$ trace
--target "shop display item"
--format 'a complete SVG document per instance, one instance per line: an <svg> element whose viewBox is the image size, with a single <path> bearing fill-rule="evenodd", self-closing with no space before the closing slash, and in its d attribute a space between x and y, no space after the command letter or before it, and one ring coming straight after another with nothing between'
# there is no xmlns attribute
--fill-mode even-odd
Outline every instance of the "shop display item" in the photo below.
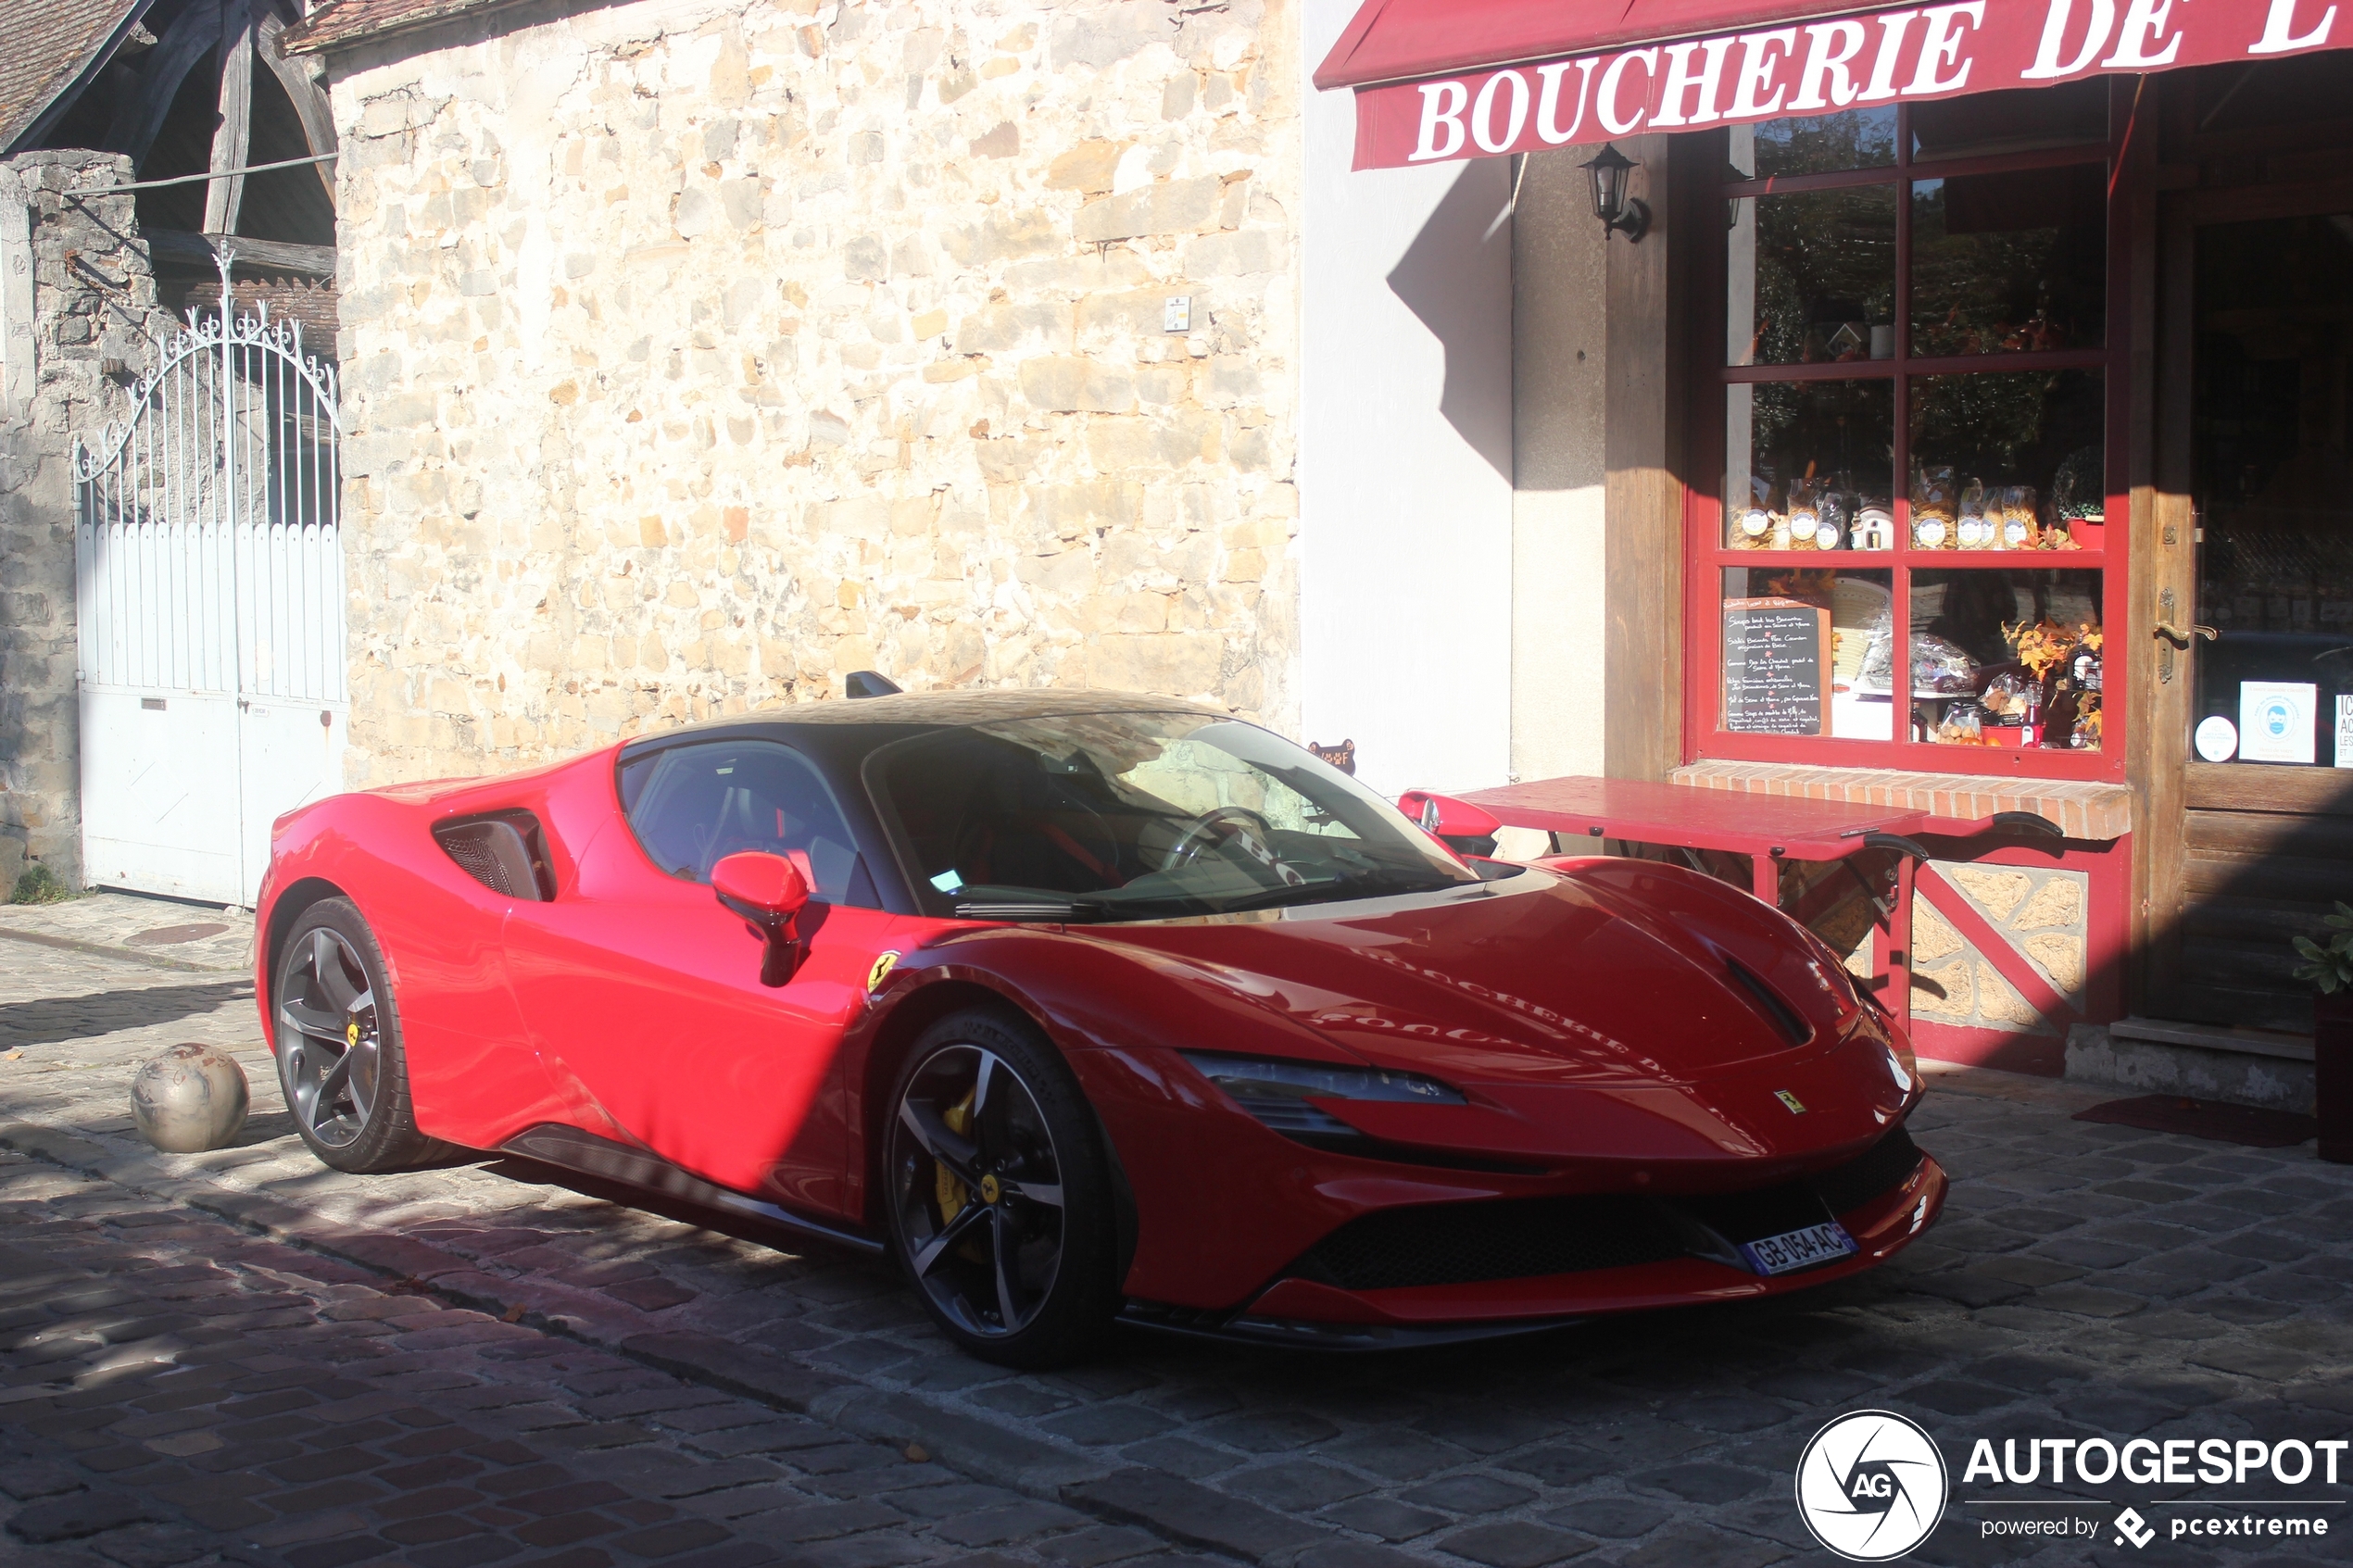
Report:
<svg viewBox="0 0 2353 1568"><path fill-rule="evenodd" d="M1855 511L1855 498L1850 490L1833 488L1825 492L1819 502L1816 532L1816 547L1822 550L1837 550L1845 547Z"/></svg>
<svg viewBox="0 0 2353 1568"><path fill-rule="evenodd" d="M1963 549L1976 550L1994 547L1998 542L1998 523L1989 517L1985 489L1981 481L1972 478L1963 489L1958 499L1956 530L1957 547Z"/></svg>
<svg viewBox="0 0 2353 1568"><path fill-rule="evenodd" d="M1853 549L1870 551L1887 551L1893 548L1894 527L1893 512L1885 502L1866 500L1860 504L1850 530Z"/></svg>
<svg viewBox="0 0 2353 1568"><path fill-rule="evenodd" d="M1787 527L1790 549L1817 550L1821 523L1820 498L1827 486L1824 483L1808 477L1791 481L1788 495Z"/></svg>
<svg viewBox="0 0 2353 1568"><path fill-rule="evenodd" d="M1911 528L1913 547L1925 550L1943 550L1955 548L1957 496L1954 469L1947 464L1922 467L1916 475L1911 495Z"/></svg>
<svg viewBox="0 0 2353 1568"><path fill-rule="evenodd" d="M1975 659L1948 640L1924 632L1911 635L1909 681L1915 696L1971 695L1978 689L1980 666ZM1869 645L1854 684L1857 692L1890 693L1893 684L1892 618L1883 618L1873 625Z"/></svg>
<svg viewBox="0 0 2353 1568"><path fill-rule="evenodd" d="M1419 802L1420 822L1273 732L1175 699L1072 691L955 691L819 702L648 735L524 773L330 797L279 819L258 925L261 1021L304 1143L337 1171L390 1172L434 1155L434 1140L582 1171L892 1261L946 1341L981 1359L1028 1368L1070 1361L1106 1342L1114 1319L1272 1344L1406 1345L1571 1322L1606 1311L1814 1290L1886 1261L1937 1219L1946 1178L1904 1130L1925 1088L1903 1030L1802 927L1744 892L1679 866L1606 858L1525 867L1480 859L1447 841L1491 839L1497 820L1460 802ZM480 1010L476 974L436 960L459 950L512 977L510 1040L437 1026ZM1557 1215L1603 1216L1608 1268L1588 1268L1596 1242ZM1503 1022L1495 997L1524 999L1526 1023Z"/></svg>
<svg viewBox="0 0 2353 1568"><path fill-rule="evenodd" d="M2036 491L2032 486L2012 485L2002 489L1998 547L2010 551L2035 547L2039 532L2036 514Z"/></svg>

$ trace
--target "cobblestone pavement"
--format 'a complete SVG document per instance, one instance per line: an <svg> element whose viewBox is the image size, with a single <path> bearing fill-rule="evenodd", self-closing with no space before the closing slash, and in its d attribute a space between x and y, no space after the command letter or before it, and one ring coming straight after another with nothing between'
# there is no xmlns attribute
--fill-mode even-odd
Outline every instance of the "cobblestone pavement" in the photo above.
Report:
<svg viewBox="0 0 2353 1568"><path fill-rule="evenodd" d="M1972 1505L1959 1473L1975 1437L2332 1438L2353 1427L2353 1173L2301 1148L2258 1150L2068 1120L2097 1094L1985 1073L1942 1073L1913 1129L1957 1177L1945 1221L1890 1268L1799 1297L1604 1322L1539 1338L1376 1359L1323 1359L1138 1336L1095 1364L1051 1375L1011 1374L954 1353L883 1265L638 1207L513 1160L473 1159L392 1177L345 1178L315 1163L291 1132L242 980L153 969L89 952L0 941L0 1142L20 1157L0 1170L0 1440L40 1454L32 1466L0 1456L0 1490L16 1499L0 1560L169 1563L208 1550L320 1568L344 1562L612 1561L704 1551L876 1567L972 1554L1083 1568L1161 1553L1315 1568L1529 1568L1562 1561L1639 1568L1826 1562L1793 1512L1791 1474L1806 1439L1832 1415L1876 1407L1916 1418L1943 1444L1959 1499L1916 1560L1935 1563L2346 1562L2353 1517L2296 1551L2114 1545L2105 1523L2128 1500L2161 1529L2211 1487L2004 1488L2007 1495L2076 1500L2097 1538L2041 1548L1982 1537L1983 1523L2022 1511ZM137 1061L181 1038L236 1048L255 1085L255 1112L240 1147L202 1156L157 1155L130 1130L127 1086ZM2353 1497L2315 1483L2229 1494L2307 1501ZM540 1477L576 1499L535 1514L515 1500ZM525 1533L568 1517L584 1532L575 1545Z"/></svg>

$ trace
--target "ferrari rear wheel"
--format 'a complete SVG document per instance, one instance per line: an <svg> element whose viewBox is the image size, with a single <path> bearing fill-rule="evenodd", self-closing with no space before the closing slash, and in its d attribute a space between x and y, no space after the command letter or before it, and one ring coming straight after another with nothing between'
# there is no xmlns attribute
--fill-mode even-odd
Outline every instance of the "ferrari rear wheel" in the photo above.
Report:
<svg viewBox="0 0 2353 1568"><path fill-rule="evenodd" d="M1111 1188L1093 1116L1063 1061L1029 1028L994 1011L975 1010L943 1018L920 1038L900 1075L886 1138L886 1189L893 1249L938 1327L970 1354L1003 1364L1035 1369L1076 1360L1100 1343L1116 1306L1115 1235Z"/></svg>
<svg viewBox="0 0 2353 1568"><path fill-rule="evenodd" d="M396 1169L422 1160L434 1146L415 1126L396 1012L382 952L364 919L350 900L335 897L305 909L281 950L272 994L279 1077L290 1112L304 1141L325 1164L346 1173L373 1173Z"/></svg>

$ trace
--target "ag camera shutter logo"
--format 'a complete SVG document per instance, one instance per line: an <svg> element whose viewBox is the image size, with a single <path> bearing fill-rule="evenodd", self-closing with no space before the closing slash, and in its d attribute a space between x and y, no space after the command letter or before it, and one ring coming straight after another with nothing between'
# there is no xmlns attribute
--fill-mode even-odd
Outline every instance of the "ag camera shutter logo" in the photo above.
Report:
<svg viewBox="0 0 2353 1568"><path fill-rule="evenodd" d="M1947 1472L1939 1449L1922 1427L1902 1416L1883 1411L1863 1411L1843 1415L1822 1427L1808 1443L1796 1467L1795 1496L1801 1516L1818 1542L1834 1555L1852 1562L1877 1562L1902 1557L1926 1540L1941 1520L1948 1492Z"/></svg>

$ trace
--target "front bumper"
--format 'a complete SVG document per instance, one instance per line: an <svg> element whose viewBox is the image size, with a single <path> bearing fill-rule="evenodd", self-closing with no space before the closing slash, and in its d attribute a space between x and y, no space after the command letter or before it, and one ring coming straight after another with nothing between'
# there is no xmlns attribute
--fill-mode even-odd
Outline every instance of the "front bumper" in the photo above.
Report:
<svg viewBox="0 0 2353 1568"><path fill-rule="evenodd" d="M1923 1233L1940 1214L1949 1184L1944 1170L1897 1129L1881 1144L1843 1167L1763 1192L1708 1200L1559 1198L1505 1199L1378 1211L1323 1239L1239 1310L1219 1313L1131 1300L1124 1321L1184 1334L1335 1349L1401 1348L1543 1330L1593 1315L1786 1294L1842 1279L1879 1265ZM1851 1257L1788 1273L1765 1277L1721 1257L1721 1240L1748 1240L1807 1200L1834 1215L1858 1247Z"/></svg>

